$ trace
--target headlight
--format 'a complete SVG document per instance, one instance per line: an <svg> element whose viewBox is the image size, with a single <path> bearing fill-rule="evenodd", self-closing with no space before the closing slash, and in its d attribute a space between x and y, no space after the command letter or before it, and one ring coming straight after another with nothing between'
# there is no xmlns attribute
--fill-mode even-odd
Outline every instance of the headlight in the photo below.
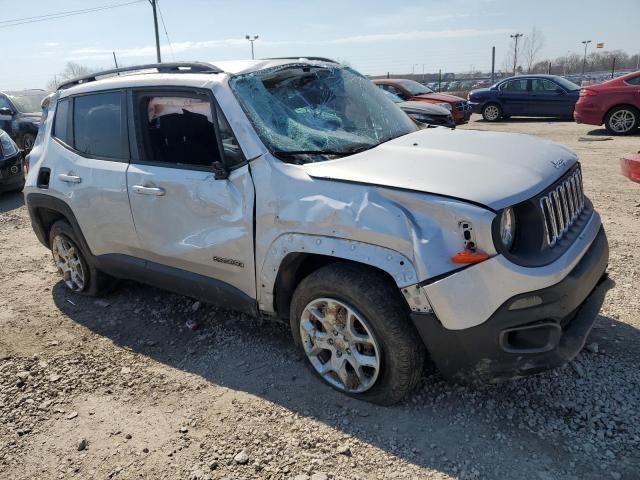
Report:
<svg viewBox="0 0 640 480"><path fill-rule="evenodd" d="M409 116L411 117L418 122L429 123L433 122L435 120L431 117L423 114L410 114Z"/></svg>
<svg viewBox="0 0 640 480"><path fill-rule="evenodd" d="M451 104L447 103L439 103L437 105L446 109L449 111L452 111L452 107Z"/></svg>
<svg viewBox="0 0 640 480"><path fill-rule="evenodd" d="M506 250L510 250L513 244L515 237L515 231L516 227L515 220L515 214L513 208L509 207L503 210L501 214L500 223L500 236L502 243Z"/></svg>

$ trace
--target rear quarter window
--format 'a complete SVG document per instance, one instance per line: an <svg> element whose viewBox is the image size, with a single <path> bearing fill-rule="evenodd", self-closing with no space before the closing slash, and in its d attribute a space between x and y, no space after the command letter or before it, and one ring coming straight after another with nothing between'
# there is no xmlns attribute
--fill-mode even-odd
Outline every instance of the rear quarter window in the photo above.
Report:
<svg viewBox="0 0 640 480"><path fill-rule="evenodd" d="M71 100L69 98L65 98L58 101L56 108L54 123L54 129L53 136L57 138L69 146L73 146L71 122L70 109ZM44 121L40 122L44 124Z"/></svg>

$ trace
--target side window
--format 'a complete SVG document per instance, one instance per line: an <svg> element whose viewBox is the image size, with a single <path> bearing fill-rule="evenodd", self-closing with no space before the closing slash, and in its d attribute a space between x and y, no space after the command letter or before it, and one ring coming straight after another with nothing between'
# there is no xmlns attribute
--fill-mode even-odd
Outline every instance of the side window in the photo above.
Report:
<svg viewBox="0 0 640 480"><path fill-rule="evenodd" d="M628 79L625 81L627 84L634 85L640 85L640 76L639 76L632 78Z"/></svg>
<svg viewBox="0 0 640 480"><path fill-rule="evenodd" d="M0 108L9 108L13 110L9 102L4 96L0 96Z"/></svg>
<svg viewBox="0 0 640 480"><path fill-rule="evenodd" d="M120 92L110 92L78 96L74 100L73 123L74 124L73 133L75 149L88 155L112 159L122 159L127 157L124 152L123 141L121 100L122 96Z"/></svg>
<svg viewBox="0 0 640 480"><path fill-rule="evenodd" d="M142 134L141 145L141 157L144 161L164 163L181 166L211 166L216 162L220 162L220 151L217 141L213 119L211 104L207 96L187 95L179 96L161 95L155 96L142 94L137 96L139 130Z"/></svg>
<svg viewBox="0 0 640 480"><path fill-rule="evenodd" d="M54 130L53 135L60 140L69 146L73 146L71 122L70 109L71 100L68 98L64 98L57 102L54 124Z"/></svg>
<svg viewBox="0 0 640 480"><path fill-rule="evenodd" d="M516 93L526 92L527 88L527 79L519 79L517 80L511 80L504 83L500 86L500 91L511 92L518 92Z"/></svg>
<svg viewBox="0 0 640 480"><path fill-rule="evenodd" d="M216 117L218 121L219 131L227 168L233 168L244 163L245 159L239 144L224 114L218 105L216 105Z"/></svg>
<svg viewBox="0 0 640 480"><path fill-rule="evenodd" d="M556 83L551 81L547 79L532 79L532 92L540 94L556 94L556 92L560 87Z"/></svg>

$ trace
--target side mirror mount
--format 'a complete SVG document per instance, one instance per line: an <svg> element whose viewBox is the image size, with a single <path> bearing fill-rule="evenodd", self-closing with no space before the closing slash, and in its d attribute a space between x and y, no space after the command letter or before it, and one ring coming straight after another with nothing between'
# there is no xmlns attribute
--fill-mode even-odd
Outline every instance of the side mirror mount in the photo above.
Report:
<svg viewBox="0 0 640 480"><path fill-rule="evenodd" d="M228 179L229 175L228 171L225 167L222 162L218 161L217 161L212 164L212 168L214 173L214 178L217 180L224 180Z"/></svg>
<svg viewBox="0 0 640 480"><path fill-rule="evenodd" d="M14 113L11 109L7 107L2 107L4 108L0 108L0 115L5 116L13 116L14 114Z"/></svg>

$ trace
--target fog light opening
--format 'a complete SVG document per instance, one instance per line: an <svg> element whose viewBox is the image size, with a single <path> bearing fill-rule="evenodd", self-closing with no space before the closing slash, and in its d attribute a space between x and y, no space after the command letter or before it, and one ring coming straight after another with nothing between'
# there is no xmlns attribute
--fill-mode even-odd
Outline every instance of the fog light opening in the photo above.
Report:
<svg viewBox="0 0 640 480"><path fill-rule="evenodd" d="M543 302L542 298L538 295L531 295L531 296L520 298L513 301L510 305L508 309L512 311L517 310L529 308L536 306L541 305Z"/></svg>

